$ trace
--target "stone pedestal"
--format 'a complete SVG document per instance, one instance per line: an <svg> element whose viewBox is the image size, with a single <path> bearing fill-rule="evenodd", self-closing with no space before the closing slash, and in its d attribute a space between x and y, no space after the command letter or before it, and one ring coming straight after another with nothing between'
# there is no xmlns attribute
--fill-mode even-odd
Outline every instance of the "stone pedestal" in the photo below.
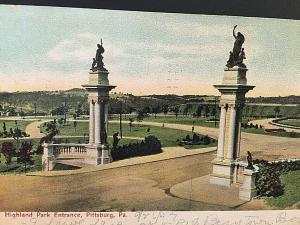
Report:
<svg viewBox="0 0 300 225"><path fill-rule="evenodd" d="M54 169L56 162L54 155L53 146L49 145L46 143L44 143L43 146L42 164L42 170L45 171L52 171Z"/></svg>
<svg viewBox="0 0 300 225"><path fill-rule="evenodd" d="M116 87L116 86L109 85L108 74L110 73L104 68L97 68L90 71L89 76L89 83L83 86L88 92L88 100L90 105L89 134L89 145L87 149L87 154L86 163L94 165L110 163L112 161L109 146L107 141L108 131L108 111L109 95L109 91Z"/></svg>
<svg viewBox="0 0 300 225"><path fill-rule="evenodd" d="M87 147L87 155L85 159L85 163L93 165L106 164L112 162L112 160L109 147L105 145L101 145L97 146L91 146Z"/></svg>
<svg viewBox="0 0 300 225"><path fill-rule="evenodd" d="M245 200L249 201L250 200L254 197L255 197L257 193L256 192L255 180L257 172L256 172L253 170L245 169L243 173L244 178L243 183L240 189L239 193L239 197L241 200Z"/></svg>
<svg viewBox="0 0 300 225"><path fill-rule="evenodd" d="M213 170L211 175L210 176L210 183L213 184L224 186L226 186L228 187L233 183L235 170L235 164L231 162L221 161L212 161L213 166Z"/></svg>
<svg viewBox="0 0 300 225"><path fill-rule="evenodd" d="M213 171L210 177L210 182L217 185L228 186L235 182L236 172L236 162L239 161L241 132L242 110L245 103L245 94L255 86L247 85L246 75L247 68L243 67L236 67L230 68L225 68L222 84L213 86L221 92L220 105L221 109L220 118L219 136L218 138L217 157L212 161L213 167Z"/></svg>

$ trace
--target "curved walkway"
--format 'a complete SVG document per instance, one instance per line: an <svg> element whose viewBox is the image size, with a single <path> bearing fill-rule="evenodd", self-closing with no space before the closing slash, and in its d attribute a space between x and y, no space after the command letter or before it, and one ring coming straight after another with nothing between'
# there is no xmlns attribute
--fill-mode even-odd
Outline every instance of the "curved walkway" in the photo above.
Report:
<svg viewBox="0 0 300 225"><path fill-rule="evenodd" d="M44 120L35 121L27 125L25 129L25 132L30 135L30 138L41 138L46 135L40 132L40 127L43 123L51 121L50 119L42 119Z"/></svg>
<svg viewBox="0 0 300 225"><path fill-rule="evenodd" d="M249 123L251 123L261 125L266 129L283 129L287 131L288 132L293 132L300 133L300 130L298 129L289 128L278 126L275 125L270 123L271 121L277 119L275 118L269 118L267 119L262 119L249 121Z"/></svg>
<svg viewBox="0 0 300 225"><path fill-rule="evenodd" d="M141 164L142 157L129 159L126 161L135 160L137 164L130 166L116 167L99 171L94 167L92 172L81 173L64 176L49 177L30 176L0 176L1 181L0 200L0 208L4 211L95 211L109 210L111 211L136 210L228 210L228 207L180 199L167 194L166 191L174 185L185 181L191 179L209 174L211 170L211 161L214 157L214 153L210 152L205 154L199 154ZM300 157L300 139L286 138L264 135L242 133L242 141L241 146L243 155L248 149L253 153L254 157L261 157L265 156L269 159L286 158L295 156ZM195 126L195 131L203 134L207 134L213 137L217 137L218 130L214 128L199 127ZM166 127L190 131L192 126L177 124L164 124ZM109 167L122 161L117 161L111 164L99 166L97 168ZM159 123L145 122L145 124L157 126L163 126ZM180 151L180 149L170 149L170 152L166 151L166 154L174 154L174 150ZM150 157L157 157L160 155L147 156ZM185 150L191 152L196 150ZM256 206L251 209L258 209ZM261 209L266 209L264 205Z"/></svg>
<svg viewBox="0 0 300 225"><path fill-rule="evenodd" d="M246 133L242 132L241 139L241 156L245 156L247 151L251 152L255 158L263 158L269 160L283 159L290 158L300 158L300 138L293 138L265 135ZM194 126L195 132L212 137L217 139L218 135L218 128L204 127L198 126ZM38 126L45 122L50 120L42 120L40 121L36 121L30 124L26 127L26 131L33 137L40 137L39 129ZM184 130L191 131L191 125L178 124L168 123L164 123L164 127L168 128ZM157 122L144 122L144 121L139 124L162 127L163 123ZM259 120L257 121L252 121L255 123L262 121L266 126L267 120ZM117 123L120 121L113 120L112 123ZM123 121L123 123L127 123L130 121ZM79 120L82 121L88 122L88 120ZM135 139L137 137L132 137ZM136 122L133 124L137 124Z"/></svg>
<svg viewBox="0 0 300 225"><path fill-rule="evenodd" d="M254 158L263 158L267 160L271 160L293 158L300 158L300 138L294 138L282 137L266 135L254 134L242 132L241 137L241 156L246 156L247 151L249 151L253 154ZM199 126L194 126L195 130L194 131L201 134L210 136L214 138L218 138L218 128L203 127ZM164 127L189 131L191 131L191 125L165 123ZM142 124L150 125L155 126L162 126L162 123L152 122L142 122Z"/></svg>

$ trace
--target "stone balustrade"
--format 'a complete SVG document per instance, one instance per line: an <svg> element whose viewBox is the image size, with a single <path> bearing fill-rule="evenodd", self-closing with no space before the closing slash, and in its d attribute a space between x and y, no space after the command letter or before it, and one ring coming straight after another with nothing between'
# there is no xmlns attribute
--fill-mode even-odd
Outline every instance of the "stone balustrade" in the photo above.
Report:
<svg viewBox="0 0 300 225"><path fill-rule="evenodd" d="M43 146L44 150L42 158L42 166L44 171L49 171L53 170L57 160L60 157L69 157L80 158L84 159L87 153L86 148L87 148L87 144L66 143L60 144L48 143L44 143Z"/></svg>

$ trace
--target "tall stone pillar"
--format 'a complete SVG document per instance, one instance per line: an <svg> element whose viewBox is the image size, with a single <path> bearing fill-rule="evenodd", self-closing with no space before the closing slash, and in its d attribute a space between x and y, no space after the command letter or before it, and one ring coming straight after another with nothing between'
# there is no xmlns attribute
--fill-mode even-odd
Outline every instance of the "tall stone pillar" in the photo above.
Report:
<svg viewBox="0 0 300 225"><path fill-rule="evenodd" d="M234 159L234 153L237 140L236 135L237 120L236 115L237 113L235 105L232 105L230 108L230 118L229 131L228 142L227 159L230 161Z"/></svg>
<svg viewBox="0 0 300 225"><path fill-rule="evenodd" d="M226 123L226 115L227 109L226 105L222 105L221 108L220 118L219 133L218 141L217 154L217 159L219 160L223 160L224 158L224 146Z"/></svg>
<svg viewBox="0 0 300 225"><path fill-rule="evenodd" d="M241 133L241 123L242 117L241 115L243 107L245 103L245 94L255 86L247 85L246 75L247 69L244 65L243 67L236 66L224 69L224 76L222 84L213 86L221 92L220 105L221 106L220 123L217 156L212 162L213 166L213 171L210 177L210 183L225 186L230 186L234 181L234 175L235 165L239 157ZM227 110L224 110L226 106Z"/></svg>
<svg viewBox="0 0 300 225"><path fill-rule="evenodd" d="M104 53L104 49L102 45L98 44L98 49L92 65L92 67L89 73L89 80L88 84L82 86L86 89L88 93L88 97L90 104L89 136L89 145L87 148L87 152L86 163L96 165L101 164L105 164L111 162L111 156L109 146L107 141L108 129L108 112L109 96L109 92L116 87L109 84L108 75L109 74L108 70L104 67L102 54Z"/></svg>
<svg viewBox="0 0 300 225"><path fill-rule="evenodd" d="M90 100L89 102L90 107L89 112L90 110L89 125L89 144L92 145L95 143L95 127L94 129L95 123L95 104L93 100Z"/></svg>

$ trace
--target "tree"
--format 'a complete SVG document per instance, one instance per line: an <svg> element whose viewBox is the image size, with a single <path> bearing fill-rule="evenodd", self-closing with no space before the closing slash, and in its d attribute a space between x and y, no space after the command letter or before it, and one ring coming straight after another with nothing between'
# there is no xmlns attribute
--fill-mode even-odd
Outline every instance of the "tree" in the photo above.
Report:
<svg viewBox="0 0 300 225"><path fill-rule="evenodd" d="M120 140L118 137L119 133L117 132L113 134L113 149L116 149L118 144Z"/></svg>
<svg viewBox="0 0 300 225"><path fill-rule="evenodd" d="M5 136L7 133L6 123L4 121L3 124L3 132Z"/></svg>
<svg viewBox="0 0 300 225"><path fill-rule="evenodd" d="M172 110L175 114L176 118L177 119L179 112L179 106L174 106L172 109Z"/></svg>
<svg viewBox="0 0 300 225"><path fill-rule="evenodd" d="M169 110L169 106L167 105L163 105L162 108L162 110L165 116L166 116Z"/></svg>
<svg viewBox="0 0 300 225"><path fill-rule="evenodd" d="M75 130L76 133L77 121L75 121L73 122L73 126Z"/></svg>
<svg viewBox="0 0 300 225"><path fill-rule="evenodd" d="M75 112L73 115L73 119L76 120L77 118L77 114Z"/></svg>
<svg viewBox="0 0 300 225"><path fill-rule="evenodd" d="M152 112L155 116L156 119L157 114L157 112L158 114L160 110L160 106L158 104L156 105L152 108Z"/></svg>
<svg viewBox="0 0 300 225"><path fill-rule="evenodd" d="M183 115L188 116L189 111L190 109L190 105L188 104L186 104L183 110Z"/></svg>
<svg viewBox="0 0 300 225"><path fill-rule="evenodd" d="M138 111L137 117L136 118L138 122L141 122L144 118L145 116L143 111Z"/></svg>
<svg viewBox="0 0 300 225"><path fill-rule="evenodd" d="M36 118L37 114L37 103L34 103L34 115Z"/></svg>
<svg viewBox="0 0 300 225"><path fill-rule="evenodd" d="M251 110L252 108L251 113L251 117L254 117L256 113L257 107L256 105L252 105Z"/></svg>
<svg viewBox="0 0 300 225"><path fill-rule="evenodd" d="M18 127L14 129L12 133L12 137L16 140L17 144L17 151L19 148L19 139L23 137L22 132Z"/></svg>
<svg viewBox="0 0 300 225"><path fill-rule="evenodd" d="M278 116L280 112L280 108L281 107L277 106L274 108L275 116L275 117L279 117Z"/></svg>
<svg viewBox="0 0 300 225"><path fill-rule="evenodd" d="M131 132L133 125L134 119L133 118L129 118L129 122L130 132Z"/></svg>
<svg viewBox="0 0 300 225"><path fill-rule="evenodd" d="M197 107L196 112L196 116L197 118L201 117L202 109L203 111L203 106L199 104Z"/></svg>
<svg viewBox="0 0 300 225"><path fill-rule="evenodd" d="M211 116L216 116L217 111L215 107L214 106L211 110Z"/></svg>
<svg viewBox="0 0 300 225"><path fill-rule="evenodd" d="M204 107L204 113L205 117L208 117L210 110L209 111L209 107L210 106L206 105Z"/></svg>
<svg viewBox="0 0 300 225"><path fill-rule="evenodd" d="M25 171L26 173L26 168L27 164L33 165L34 161L33 162L33 157L34 151L33 153L32 146L33 146L31 142L25 141L23 143L22 141L21 147L18 153L17 158L17 162L19 163L23 163L24 165Z"/></svg>
<svg viewBox="0 0 300 225"><path fill-rule="evenodd" d="M8 166L11 162L12 158L15 153L15 149L12 142L3 142L2 145L1 152L5 158L5 161L7 168L8 171Z"/></svg>

